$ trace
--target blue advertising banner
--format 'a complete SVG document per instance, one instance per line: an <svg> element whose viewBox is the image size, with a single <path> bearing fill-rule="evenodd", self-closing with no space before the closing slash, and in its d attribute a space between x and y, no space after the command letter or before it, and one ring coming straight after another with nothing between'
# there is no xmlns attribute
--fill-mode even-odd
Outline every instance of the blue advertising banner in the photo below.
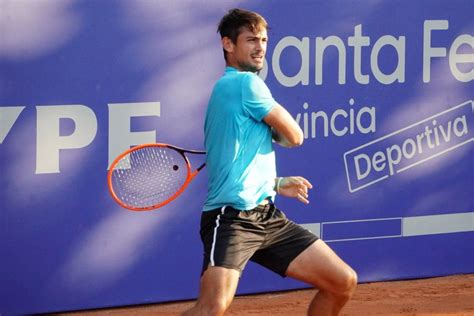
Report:
<svg viewBox="0 0 474 316"><path fill-rule="evenodd" d="M202 151L204 115L213 84L222 75L225 64L216 28L219 20L230 8L241 7L261 13L270 24L266 66L260 73L277 101L286 107L303 129L306 142L296 149L276 148L278 175L303 175L313 183L309 206L281 197L276 200L288 217L318 234L359 273L359 282L416 278L474 272L474 84L474 19L471 0L437 1L275 1L197 1L125 0L116 1L2 0L0 4L0 315L25 314L191 299L197 296L203 249L199 237L199 222L207 184L205 168L178 199L156 211L132 212L119 207L109 195L106 180L108 167L118 154L136 144L161 142ZM239 294L301 288L307 285L280 277L250 262L237 289ZM191 164L199 165L204 159L196 156Z"/></svg>

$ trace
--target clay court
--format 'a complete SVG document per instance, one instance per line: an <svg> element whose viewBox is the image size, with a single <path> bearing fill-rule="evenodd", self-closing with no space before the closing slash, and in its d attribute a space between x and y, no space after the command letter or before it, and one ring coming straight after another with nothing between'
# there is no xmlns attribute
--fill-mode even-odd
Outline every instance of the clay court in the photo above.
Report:
<svg viewBox="0 0 474 316"><path fill-rule="evenodd" d="M467 315L474 315L474 274L404 281L383 282L360 284L352 300L343 311L341 315ZM271 316L304 315L309 300L313 297L315 290L297 290L299 291L278 292L258 295L240 296L236 298L226 315L242 316L247 315ZM167 316L178 315L191 306L193 302L182 302L118 308L59 314L63 315L81 315L94 316L117 315L154 315Z"/></svg>

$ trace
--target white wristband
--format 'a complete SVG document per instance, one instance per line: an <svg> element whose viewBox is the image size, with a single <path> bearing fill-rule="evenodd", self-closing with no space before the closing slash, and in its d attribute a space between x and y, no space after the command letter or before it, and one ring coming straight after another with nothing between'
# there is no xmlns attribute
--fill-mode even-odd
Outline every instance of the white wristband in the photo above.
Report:
<svg viewBox="0 0 474 316"><path fill-rule="evenodd" d="M276 189L276 191L279 195L280 193L280 183L282 179L282 177L277 177L276 186L275 185Z"/></svg>

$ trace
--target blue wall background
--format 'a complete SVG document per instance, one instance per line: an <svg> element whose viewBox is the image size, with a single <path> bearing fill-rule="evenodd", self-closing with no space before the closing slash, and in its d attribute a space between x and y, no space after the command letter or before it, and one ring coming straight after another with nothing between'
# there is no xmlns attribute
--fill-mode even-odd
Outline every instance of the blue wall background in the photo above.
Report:
<svg viewBox="0 0 474 316"><path fill-rule="evenodd" d="M442 1L194 1L1 1L0 5L0 311L1 315L48 312L196 298L201 264L201 245L198 233L200 211L206 192L205 170L176 202L156 211L136 213L122 209L109 198L106 182L107 167L116 154L136 142L164 142L202 150L204 112L213 83L223 73L224 63L216 25L228 8L243 7L263 13L271 27L266 69L262 73L275 98L291 112L308 132L304 145L296 149L277 149L279 175L304 175L315 185L309 207L281 197L277 201L290 218L318 232L359 274L361 282L415 278L474 272L473 100L474 52L472 3L468 0ZM277 276L250 263L237 290L239 294L300 288L307 285ZM321 48L330 41L341 50L330 45L324 52Z"/></svg>

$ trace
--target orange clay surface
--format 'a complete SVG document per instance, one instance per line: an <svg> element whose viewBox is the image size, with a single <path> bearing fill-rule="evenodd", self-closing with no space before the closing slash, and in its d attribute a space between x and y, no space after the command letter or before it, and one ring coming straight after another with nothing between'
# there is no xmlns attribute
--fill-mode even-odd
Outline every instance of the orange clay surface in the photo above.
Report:
<svg viewBox="0 0 474 316"><path fill-rule="evenodd" d="M415 280L368 283L359 285L352 299L344 309L341 315L474 315L474 274ZM297 291L280 292L236 297L226 315L290 316L305 315L308 303L317 291L313 290L295 290ZM116 315L120 316L133 315L156 315L165 316L178 315L193 305L192 301L165 303L148 305L124 307L108 309L67 313L62 313L57 315L80 315L95 316Z"/></svg>

